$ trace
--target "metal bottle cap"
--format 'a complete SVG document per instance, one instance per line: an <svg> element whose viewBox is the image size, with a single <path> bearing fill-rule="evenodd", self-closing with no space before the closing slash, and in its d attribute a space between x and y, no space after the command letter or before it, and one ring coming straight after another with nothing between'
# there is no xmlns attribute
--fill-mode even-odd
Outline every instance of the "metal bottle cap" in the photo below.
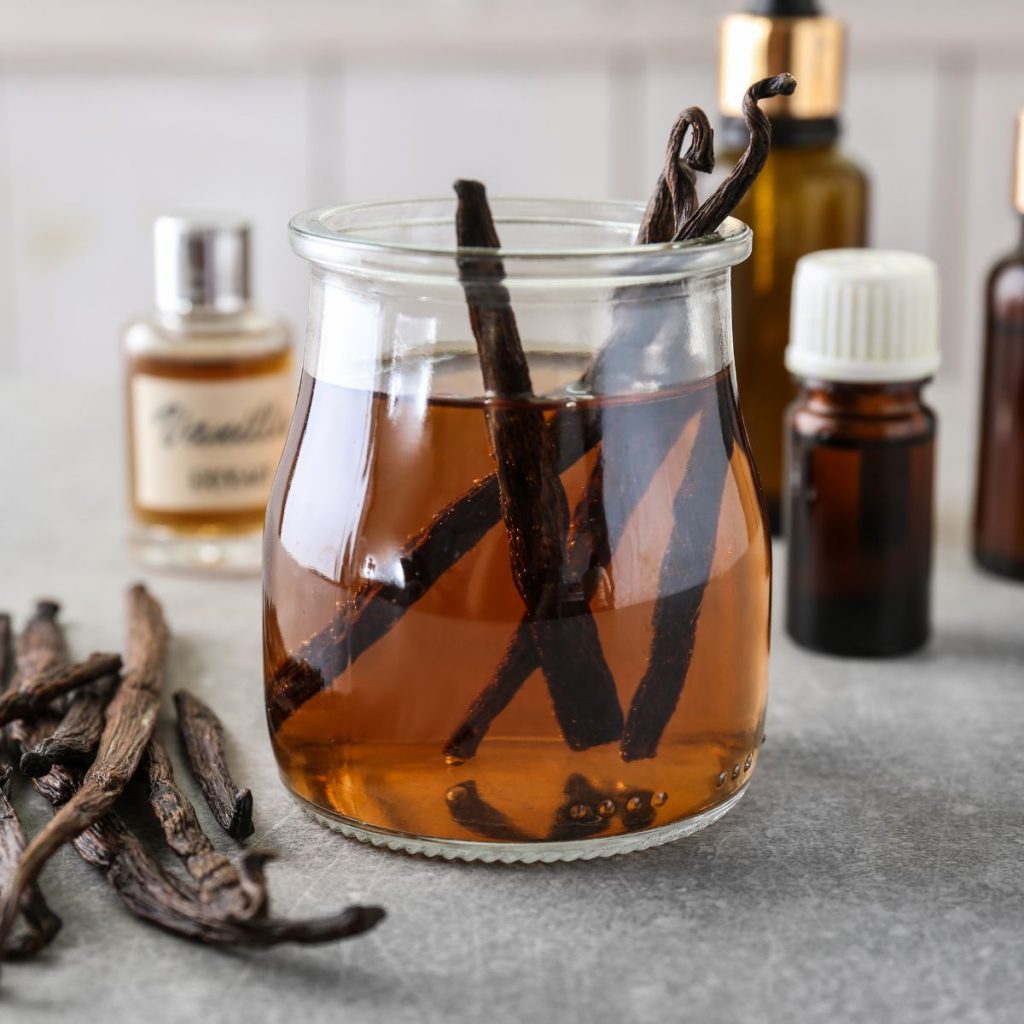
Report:
<svg viewBox="0 0 1024 1024"><path fill-rule="evenodd" d="M240 312L248 306L250 295L250 225L242 220L216 217L159 216L154 223L155 303L159 312L181 315L194 313L229 314Z"/></svg>
<svg viewBox="0 0 1024 1024"><path fill-rule="evenodd" d="M763 102L761 106L771 119L796 119L805 120L834 118L840 113L844 59L844 26L839 20L819 14L813 3L775 3L754 6L756 13L728 15L722 23L719 74L719 111L726 117L741 117L743 94L754 81L785 72L793 73L799 88L790 96L779 96Z"/></svg>

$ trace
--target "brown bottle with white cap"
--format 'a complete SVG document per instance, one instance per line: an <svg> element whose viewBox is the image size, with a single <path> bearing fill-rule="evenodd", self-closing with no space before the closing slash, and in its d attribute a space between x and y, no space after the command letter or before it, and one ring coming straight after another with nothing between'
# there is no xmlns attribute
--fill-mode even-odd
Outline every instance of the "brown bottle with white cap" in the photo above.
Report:
<svg viewBox="0 0 1024 1024"><path fill-rule="evenodd" d="M289 330L282 319L257 311L250 299L250 227L230 218L159 217L154 226L156 312L129 325L124 333L129 480L133 551L139 560L151 566L256 572L261 564L261 536L267 497L288 427L295 394Z"/></svg>
<svg viewBox="0 0 1024 1024"><path fill-rule="evenodd" d="M977 562L988 571L1024 581L1024 111L1019 115L1013 201L1020 218L1022 234L1015 250L996 263L988 279L986 293L986 331L978 471L974 529L974 551Z"/></svg>
<svg viewBox="0 0 1024 1024"><path fill-rule="evenodd" d="M788 492L785 510L788 560L786 623L790 636L804 647L836 655L868 657L891 656L918 649L929 638L935 415L922 399L922 390L938 368L938 274L934 263L920 254L849 248L812 254L799 260L794 281L791 339L784 358L801 391L787 413Z"/></svg>

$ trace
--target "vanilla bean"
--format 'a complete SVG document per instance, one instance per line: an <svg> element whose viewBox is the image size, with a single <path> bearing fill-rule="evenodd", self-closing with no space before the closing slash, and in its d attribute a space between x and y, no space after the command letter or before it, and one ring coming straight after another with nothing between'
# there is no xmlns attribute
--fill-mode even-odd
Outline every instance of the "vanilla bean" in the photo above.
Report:
<svg viewBox="0 0 1024 1024"><path fill-rule="evenodd" d="M71 844L83 860L100 869L122 903L136 916L176 936L211 945L230 947L265 947L285 943L311 944L342 940L369 931L386 915L382 908L371 906L352 906L321 918L291 921L256 917L250 920L234 920L203 899L201 891L168 873L115 813L109 812L76 837ZM74 797L81 778L78 773L57 765L45 776L33 780L33 784L57 811ZM51 723L16 721L11 728L22 746L40 742ZM262 861L266 855L253 855Z"/></svg>
<svg viewBox="0 0 1024 1024"><path fill-rule="evenodd" d="M70 704L64 717L53 727L53 731L31 748L23 751L19 764L20 772L27 777L36 778L43 776L56 764L84 768L92 763L103 731L105 710L118 679L112 676L100 680L92 687L80 689Z"/></svg>
<svg viewBox="0 0 1024 1024"><path fill-rule="evenodd" d="M47 945L61 928L60 918L49 908L40 891L34 885L22 896L21 907L22 923L5 945L0 959L21 959L30 957ZM0 896L6 895L19 859L25 847L26 838L9 796L10 779L13 773L10 765L0 758Z"/></svg>
<svg viewBox="0 0 1024 1024"><path fill-rule="evenodd" d="M596 625L581 591L566 576L569 505L557 470L557 459L541 408L530 405L533 393L529 370L503 278L505 269L497 255L472 254L456 257L487 392L501 401L486 405L485 417L498 479L502 517L506 527L513 580L527 610L530 632L564 738L571 749L582 750L620 738L623 721L614 679L602 653ZM456 223L459 250L501 248L482 184L460 180L454 185L458 200Z"/></svg>
<svg viewBox="0 0 1024 1024"><path fill-rule="evenodd" d="M532 673L539 667L539 659L529 626L528 614L520 622L491 681L475 699L445 746L444 754L450 764L460 763L474 756L494 719L509 703ZM587 483L584 494L574 511L568 537L568 561L570 578L583 580L585 600L590 600L601 578L596 570L608 564L611 555L606 546L607 532L603 527L603 463L599 460Z"/></svg>
<svg viewBox="0 0 1024 1024"><path fill-rule="evenodd" d="M18 642L20 664L24 671L16 680L27 688L33 683L32 670L37 666L45 671L59 669L68 657L62 631L56 623L57 606L51 602L41 602ZM60 918L50 909L38 886L33 884L25 890L20 903L22 923L4 945L0 959L22 959L34 955L47 945L59 931L62 925ZM5 897L26 844L26 838L9 797L9 786L13 771L4 757L0 757L0 897ZM13 661L10 616L2 614L0 624L0 691L4 691ZM15 732L23 723L16 721L8 732Z"/></svg>
<svg viewBox="0 0 1024 1024"><path fill-rule="evenodd" d="M239 789L234 782L227 764L223 728L217 716L208 705L186 690L180 690L174 694L179 730L189 767L217 821L226 832L238 841L253 835L254 827L252 821L253 801L250 789Z"/></svg>
<svg viewBox="0 0 1024 1024"><path fill-rule="evenodd" d="M11 689L0 696L0 726L18 718L30 718L48 709L55 699L98 679L116 672L122 667L120 655L95 653L82 662L63 667L54 667L42 675L25 677L31 682Z"/></svg>
<svg viewBox="0 0 1024 1024"><path fill-rule="evenodd" d="M679 701L692 658L703 599L711 575L725 485L737 430L731 392L731 379L722 378L702 416L686 470L673 502L673 530L662 563L652 624L652 636L648 665L631 701L621 746L622 759L629 761L654 757L663 733Z"/></svg>
<svg viewBox="0 0 1024 1024"><path fill-rule="evenodd" d="M224 917L240 922L266 916L268 896L262 867L270 855L247 850L236 865L225 855L217 850L200 825L193 805L175 783L172 763L162 743L155 736L150 742L144 764L144 773L150 804L163 829L168 844L181 858L196 884L200 903Z"/></svg>
<svg viewBox="0 0 1024 1024"><path fill-rule="evenodd" d="M729 175L715 191L679 229L673 240L678 241L700 238L713 232L736 207L745 195L763 168L770 150L772 131L770 120L758 106L758 101L778 95L791 95L796 87L796 80L788 73L755 82L745 93L742 103L742 112L750 134L748 147Z"/></svg>
<svg viewBox="0 0 1024 1024"><path fill-rule="evenodd" d="M36 602L35 610L18 637L16 666L18 675L24 679L42 676L57 668L66 666L70 661L63 631L57 622L60 605L51 599L41 599Z"/></svg>
<svg viewBox="0 0 1024 1024"><path fill-rule="evenodd" d="M667 145L665 166L657 182L638 229L636 245L670 241L682 223L696 211L698 200L694 172L710 173L714 169L713 130L703 110L698 107L688 107L679 114L671 129ZM684 156L680 152L687 134L692 131L691 145Z"/></svg>
<svg viewBox="0 0 1024 1024"><path fill-rule="evenodd" d="M79 835L111 809L136 770L155 727L163 678L168 635L160 606L140 583L131 588L128 595L128 641L123 681L108 709L105 727L96 759L85 775L81 786L29 845L20 859L4 901L0 925L0 941L8 934L14 922L22 892L33 883L50 857L63 845Z"/></svg>

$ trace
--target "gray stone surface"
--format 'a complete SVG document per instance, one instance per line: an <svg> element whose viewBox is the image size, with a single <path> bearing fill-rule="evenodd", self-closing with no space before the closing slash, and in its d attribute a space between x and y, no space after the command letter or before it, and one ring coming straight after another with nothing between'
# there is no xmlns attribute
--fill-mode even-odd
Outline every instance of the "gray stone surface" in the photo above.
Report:
<svg viewBox="0 0 1024 1024"><path fill-rule="evenodd" d="M121 910L98 875L65 849L45 873L46 889L66 927L44 960L28 965L5 965L0 983L0 1020L28 1024L67 1020L261 1022L582 1021L1020 1021L1024 994L1024 589L977 575L955 545L940 550L933 645L922 655L888 663L839 662L798 652L775 630L768 740L751 792L727 819L697 837L650 852L599 862L511 868L430 862L367 848L320 829L293 807L276 778L261 707L258 585L254 582L152 578L176 631L171 683L193 685L223 711L229 727L233 761L257 794L257 844L276 848L281 859L270 869L278 912L308 914L355 899L384 903L391 917L368 938L327 948L227 954L184 944L138 923ZM122 586L139 574L125 554L118 403L112 387L0 380L0 606L22 613L37 594L62 597L72 642L79 653L120 643ZM48 816L32 793L16 794L33 828Z"/></svg>

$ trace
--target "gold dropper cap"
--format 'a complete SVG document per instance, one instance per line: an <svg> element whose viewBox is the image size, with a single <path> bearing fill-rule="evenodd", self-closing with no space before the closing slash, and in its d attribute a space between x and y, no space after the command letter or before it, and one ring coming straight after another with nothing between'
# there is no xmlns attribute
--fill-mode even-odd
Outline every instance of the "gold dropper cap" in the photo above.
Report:
<svg viewBox="0 0 1024 1024"><path fill-rule="evenodd" d="M719 103L721 115L740 118L743 95L754 81L789 71L799 84L793 95L776 97L759 104L772 119L785 118L810 120L836 118L841 109L844 60L844 27L841 21L826 16L782 17L753 14L734 14L726 17L722 23L719 77Z"/></svg>
<svg viewBox="0 0 1024 1024"><path fill-rule="evenodd" d="M1018 114L1017 125L1017 139L1013 194L1014 206L1019 213L1024 214L1024 109Z"/></svg>

